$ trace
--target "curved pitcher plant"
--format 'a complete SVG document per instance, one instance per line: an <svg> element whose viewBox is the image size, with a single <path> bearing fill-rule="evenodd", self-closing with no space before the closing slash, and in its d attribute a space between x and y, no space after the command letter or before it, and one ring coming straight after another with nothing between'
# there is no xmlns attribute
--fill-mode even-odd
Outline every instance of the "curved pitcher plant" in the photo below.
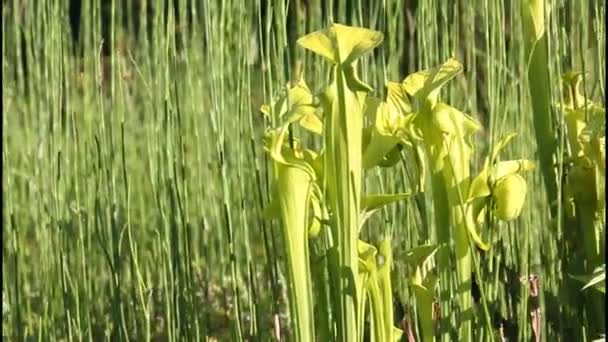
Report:
<svg viewBox="0 0 608 342"><path fill-rule="evenodd" d="M309 222L308 212L312 202L318 203L318 199L314 181L316 176L310 162L316 158L315 152L303 149L297 141L293 149L285 143L286 127L267 133L265 145L273 160L273 167L275 178L275 188L274 201L265 211L266 216L271 218L279 216L283 224L282 235L288 267L288 288L292 327L295 339L299 341L312 340L315 335L311 286L311 279L308 253L308 235L315 236L320 228L317 218Z"/></svg>

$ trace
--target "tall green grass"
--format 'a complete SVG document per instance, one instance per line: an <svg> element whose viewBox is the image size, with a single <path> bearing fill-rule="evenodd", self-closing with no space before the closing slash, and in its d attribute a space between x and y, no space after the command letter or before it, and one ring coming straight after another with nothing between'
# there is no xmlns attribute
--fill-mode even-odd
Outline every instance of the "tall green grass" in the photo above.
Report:
<svg viewBox="0 0 608 342"><path fill-rule="evenodd" d="M472 169L477 173L491 144L510 131L519 133L503 157L542 160L534 129L532 100L529 94L520 1L357 0L311 1L144 1L140 21L130 20L135 9L118 1L83 0L79 44L72 42L67 1L13 1L2 3L3 194L3 337L14 341L97 340L143 341L248 340L290 339L283 247L277 222L263 220L261 213L270 200L271 163L263 152L262 137L266 127L276 126L257 111L261 104L273 102L301 61L306 82L323 87L328 69L319 58L295 48L296 38L335 22L383 31L386 42L361 62L361 79L382 93L388 81L401 81L409 73L436 65L455 55L464 65L464 72L444 88L443 99L484 123ZM475 253L475 278L493 321L476 333L480 340L497 340L500 326L510 341L533 339L530 308L539 300L541 341L593 340L606 328L592 317L579 313L583 284L571 278L563 264L575 263L570 247L578 238L556 214L564 210L559 198L565 175L557 169L554 190L549 190L539 168L527 175L529 194L521 217L508 224L491 222L482 228L482 237L493 245L487 253ZM561 75L570 69L586 72L583 86L588 97L605 105L605 4L597 1L550 1L546 12L547 92L550 103L561 102ZM393 283L397 320L404 318L418 335L417 315L404 256L409 249L433 240L439 227L434 223L433 200L428 191L385 209L370 220L362 235L368 241L378 241L388 231L393 237ZM399 193L415 188L414 157L406 154L402 164L388 172L367 171L363 186L368 193ZM562 117L553 110L549 113L556 162L564 156L566 134ZM527 275L537 275L540 288L538 299L531 299ZM102 18L109 18L109 36L102 42ZM101 43L108 45L113 53L105 57Z"/></svg>

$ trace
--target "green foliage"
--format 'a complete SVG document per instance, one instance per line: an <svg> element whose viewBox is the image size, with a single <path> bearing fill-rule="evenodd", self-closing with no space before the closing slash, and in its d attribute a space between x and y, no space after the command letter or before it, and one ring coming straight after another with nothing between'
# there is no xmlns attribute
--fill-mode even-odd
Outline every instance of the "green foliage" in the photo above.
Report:
<svg viewBox="0 0 608 342"><path fill-rule="evenodd" d="M439 100L439 90L462 70L462 65L454 59L432 69L417 72L405 78L402 84L389 83L386 103L366 94L371 89L357 78L354 55L360 57L381 42L379 33L359 28L334 24L329 29L309 34L297 40L302 46L324 57L332 63L330 84L320 93L320 107L316 110L312 96L302 80L291 88L274 106L264 105L261 110L268 115L289 113L267 149L275 161L298 168L312 180L319 178L317 194L328 194L318 199L328 212L331 243L327 251L330 284L317 284L317 288L328 287L321 292L330 294L331 312L325 319L334 318L337 331L321 333L333 339L349 341L362 339L364 318L366 314L366 299L370 299L373 339L379 341L392 340L392 294L390 283L390 263L377 266L378 249L360 240L359 235L364 222L379 206L407 198L403 195L361 195L361 170L380 165L395 148L406 146L417 151L424 149L435 180L448 190L448 207L442 206L442 202L434 201L436 214L451 216L450 227L454 231L439 237L438 241L455 242L454 254L457 258L459 305L466 314L459 318L457 326L462 328L459 339L466 340L472 339L471 260L468 240L470 232L473 241L484 251L490 247L480 239L476 227L480 213L492 203L495 215L506 222L520 216L524 204L526 184L519 172L534 167L529 160L497 162L498 153L514 135L509 135L495 146L472 191L469 195L469 166L474 147L471 136L482 127L476 120ZM314 115L320 111L324 119L322 165L316 168L323 171L316 176L312 163L289 161L282 157L280 151L291 148L291 154L298 153L292 136L290 148L283 139L290 125L296 122L318 134L322 128L311 130L305 117ZM296 341L311 339L312 335L300 333L310 329L308 318L302 321L300 311L311 312L311 304L301 298L313 298L313 287L307 277L299 279L291 276L290 288L302 287L302 294L292 293L289 297ZM415 272L411 285L419 303L425 340L433 340L431 311L437 278L431 276L422 278L420 267L414 264ZM309 225L306 215L287 215L283 208L284 241L289 246L286 253L289 259L307 260L305 239L299 239L296 247L289 234L304 236L303 229ZM295 189L309 187L306 181L292 177L287 181L280 172L275 174L279 198L289 195L289 202L282 202L281 206L287 208L308 206L308 192ZM362 124L366 115L375 120L369 138L364 140L365 128ZM390 239L384 237L383 261L392 261ZM291 263L288 274L308 273ZM446 270L447 249L439 264L440 269ZM355 243L357 247L356 261L352 260ZM417 106L409 105L411 96ZM417 174L424 174L425 169L419 169ZM444 272L443 283L449 282ZM448 318L454 314L447 309ZM443 299L449 299L447 292Z"/></svg>
<svg viewBox="0 0 608 342"><path fill-rule="evenodd" d="M331 245L327 248L329 283L317 283L316 288L327 287L321 292L330 294L331 314L319 319L332 320L329 325L337 327L335 332L328 331L320 333L335 340L356 341L363 339L363 326L368 298L371 308L374 341L393 341L392 293L390 282L391 250L389 238L381 245L380 252L373 246L359 240L359 232L365 218L381 206L404 198L408 195L375 195L362 197L361 191L363 118L367 92L371 89L359 80L355 72L357 59L380 43L383 35L374 31L334 24L329 29L308 34L297 41L300 45L328 59L332 66L330 83L320 94L320 107L314 108L312 97L302 81L289 89L286 97L280 99L274 106L262 106L262 112L280 117L285 113L289 115L273 138L267 139L271 144L267 149L276 162L289 165L311 180L320 179L317 184L320 204L328 214ZM308 266L308 254L302 251L308 249L302 228L309 226L305 210L301 210L302 215L296 215L286 209L297 207L306 207L309 200L306 189L309 185L302 179L291 177L279 171L275 176L279 198L287 197L281 204L284 230L283 239L288 247L286 253L289 260L298 260L298 264ZM310 318L313 304L304 299L313 297L313 286L307 277L297 277L298 274L308 274L305 269L291 262L289 266L289 287L303 290L291 293L289 297L295 341L311 341L315 335ZM279 151L292 149L295 155L294 136L289 144L283 140L290 124L295 122L316 133L323 133L323 157L321 166L316 165L321 174L316 176L312 163L289 161ZM317 111L322 112L324 131L319 121L311 130L310 120L301 120L309 116L314 118ZM384 263L378 264L376 259L381 255ZM290 239L291 233L301 238ZM307 154L317 156L313 151Z"/></svg>

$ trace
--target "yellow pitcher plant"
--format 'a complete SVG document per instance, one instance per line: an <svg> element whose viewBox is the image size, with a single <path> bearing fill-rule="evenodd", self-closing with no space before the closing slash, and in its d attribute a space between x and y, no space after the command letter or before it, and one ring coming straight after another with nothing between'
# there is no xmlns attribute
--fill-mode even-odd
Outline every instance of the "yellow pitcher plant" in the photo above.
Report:
<svg viewBox="0 0 608 342"><path fill-rule="evenodd" d="M454 241L458 277L457 290L461 314L459 334L459 340L469 340L471 336L472 302L470 294L471 282L471 258L467 232L475 227L468 227L464 216L465 208L465 197L468 192L469 180L470 157L473 151L470 141L471 135L482 127L475 119L439 100L439 92L444 85L462 71L462 65L456 60L452 58L441 65L409 75L403 82L403 88L415 101L414 109L416 116L413 120L414 128L422 138L430 169L436 221L437 241L440 245L449 245L452 237ZM449 249L443 248L437 252L437 261L440 274L442 313L450 313L448 292L449 262ZM481 248L488 248L484 244L479 244Z"/></svg>
<svg viewBox="0 0 608 342"><path fill-rule="evenodd" d="M564 103L556 106L562 114L566 124L567 142L570 152L569 156L564 159L564 165L567 175L565 180L564 199L566 218L576 230L577 236L581 237L583 253L577 257L584 260L583 269L577 268L571 270L579 274L571 276L587 283L582 289L593 287L603 292L603 284L605 277L605 263L601 263L605 257L605 178L606 170L605 147L605 108L595 103L584 96L581 90L583 74L578 72L570 71L563 76ZM594 304L589 307L588 315L599 322L604 322L604 311L598 293L586 293L588 300ZM580 271L584 271L584 275L580 275Z"/></svg>
<svg viewBox="0 0 608 342"><path fill-rule="evenodd" d="M430 172L436 219L436 247L424 249L426 257L415 262L411 285L416 296L424 342L435 339L432 311L436 282L442 287L441 304L448 318L456 318L460 341L472 340L471 259L470 238L482 251L489 248L476 231L483 212L488 208L500 219L511 220L519 216L524 202L526 185L520 173L533 167L530 161L497 161L498 153L513 136L509 135L497 144L471 187L470 160L473 152L472 135L482 127L474 118L439 100L440 88L462 71L462 65L453 58L436 67L414 73L401 82L388 82L386 101L370 95L372 89L357 77L357 60L382 42L382 33L362 28L333 24L327 29L311 33L299 39L298 44L324 58L331 66L329 84L314 96L302 78L289 86L285 95L273 103L262 107L261 111L279 123L278 127L267 131L265 148L273 159L275 199L266 209L268 217L281 217L289 278L289 297L294 341L312 341L320 338L337 341L363 341L365 320L370 319L372 341L393 341L401 338L402 332L393 326L392 291L390 272L392 261L391 236L387 233L377 246L359 239L365 221L382 206L407 198L409 194L363 194L362 189L363 171L377 166L390 167L400 160L402 148L414 151L419 178L416 190L423 191L427 166ZM315 278L311 279L308 240L321 237L325 244L324 262L314 266L324 265L328 271L314 270ZM323 144L320 152L309 151L294 135L290 125L299 125L314 136L321 135ZM449 261L452 252L456 255L458 315L451 311ZM436 253L439 278L425 272L418 263L430 258ZM314 312L320 312L328 322L316 329L312 322ZM370 128L363 125L366 118L374 122ZM319 293L318 297L312 294L313 289ZM318 311L319 305L328 306Z"/></svg>
<svg viewBox="0 0 608 342"><path fill-rule="evenodd" d="M357 59L377 46L382 40L382 33L366 29L335 24L325 30L311 33L297 40L299 45L323 57L332 65L330 83L318 96L313 96L302 78L287 90L286 94L273 103L262 106L261 112L281 122L278 127L269 131L266 137L266 150L271 155L275 168L275 200L268 205L266 212L269 217L281 216L290 278L289 298L294 341L312 341L321 337L339 341L362 341L368 302L371 307L370 319L373 327L372 340L377 341L391 341L400 337L400 331L392 326L393 317L390 278L391 254L389 237L385 237L378 248L359 239L359 233L366 219L384 205L406 198L408 194L362 194L361 187L363 167L362 156L363 119L367 112L368 94L372 89L357 78L356 69ZM307 239L318 237L320 231L329 232L329 245L326 251L329 283L316 286L327 286L330 306L326 328L316 332L312 322L315 302L312 291ZM294 123L323 138L323 150L318 154L303 147L299 140L292 136L289 129ZM384 151L378 151L369 158L382 159Z"/></svg>

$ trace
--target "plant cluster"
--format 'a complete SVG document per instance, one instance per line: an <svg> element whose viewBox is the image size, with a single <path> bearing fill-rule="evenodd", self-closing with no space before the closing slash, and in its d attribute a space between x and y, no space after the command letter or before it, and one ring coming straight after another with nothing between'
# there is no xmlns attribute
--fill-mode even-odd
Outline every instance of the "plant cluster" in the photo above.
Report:
<svg viewBox="0 0 608 342"><path fill-rule="evenodd" d="M525 40L525 55L528 61L527 70L535 134L539 150L539 157L548 199L553 204L551 215L554 223L560 222L563 226L563 237L559 239L562 272L585 282L584 289L592 286L604 293L605 266L602 262L605 258L605 108L587 98L581 87L585 75L571 70L562 76L563 86L562 101L551 106L550 76L545 13L554 10L542 0L527 0L522 5L523 32ZM605 310L599 293L586 293L581 301L580 284L571 284L567 278L562 281L563 294L562 299L571 310L567 310L571 320L575 321L586 315L593 326L605 330ZM561 144L552 126L553 112L557 112L559 125L554 125L566 134ZM582 339L586 333L577 332L571 338Z"/></svg>
<svg viewBox="0 0 608 342"><path fill-rule="evenodd" d="M334 24L327 29L311 33L297 40L301 46L321 56L331 64L331 75L327 86L318 94L313 94L302 78L287 87L286 93L274 102L262 107L261 111L281 124L267 131L264 145L274 164L274 201L266 209L266 216L280 218L287 265L291 321L294 341L330 340L361 341L369 311L372 341L394 341L403 333L393 325L391 278L392 249L390 232L376 245L360 238L366 219L383 205L407 198L408 194L366 194L362 186L363 171L376 167L390 168L401 160L402 149L410 149L417 157L419 184L413 191L423 192L427 178L431 184L437 234L434 243L411 249L406 259L412 267L411 284L416 297L424 341L433 341L437 332L433 320L456 321L459 340L471 340L474 315L471 294L472 254L476 252L469 239L483 251L491 247L483 241L477 230L489 214L506 221L514 219L520 215L526 195L526 183L521 173L534 167L534 163L526 159L502 161L499 153L515 135L510 134L495 143L478 175L470 175L471 159L474 152L473 135L482 128L476 119L440 100L440 89L463 70L463 66L453 58L438 66L411 74L401 82L389 82L385 101L375 97L372 88L360 80L357 74L357 60L379 45L383 38L382 33L362 28ZM307 132L321 138L321 149L317 151L307 147L295 132ZM448 282L451 258L455 258L458 280L456 297L451 299ZM432 306L440 287L441 317L433 317ZM452 301L457 302L458 314L451 310ZM434 263L439 276L429 271Z"/></svg>

